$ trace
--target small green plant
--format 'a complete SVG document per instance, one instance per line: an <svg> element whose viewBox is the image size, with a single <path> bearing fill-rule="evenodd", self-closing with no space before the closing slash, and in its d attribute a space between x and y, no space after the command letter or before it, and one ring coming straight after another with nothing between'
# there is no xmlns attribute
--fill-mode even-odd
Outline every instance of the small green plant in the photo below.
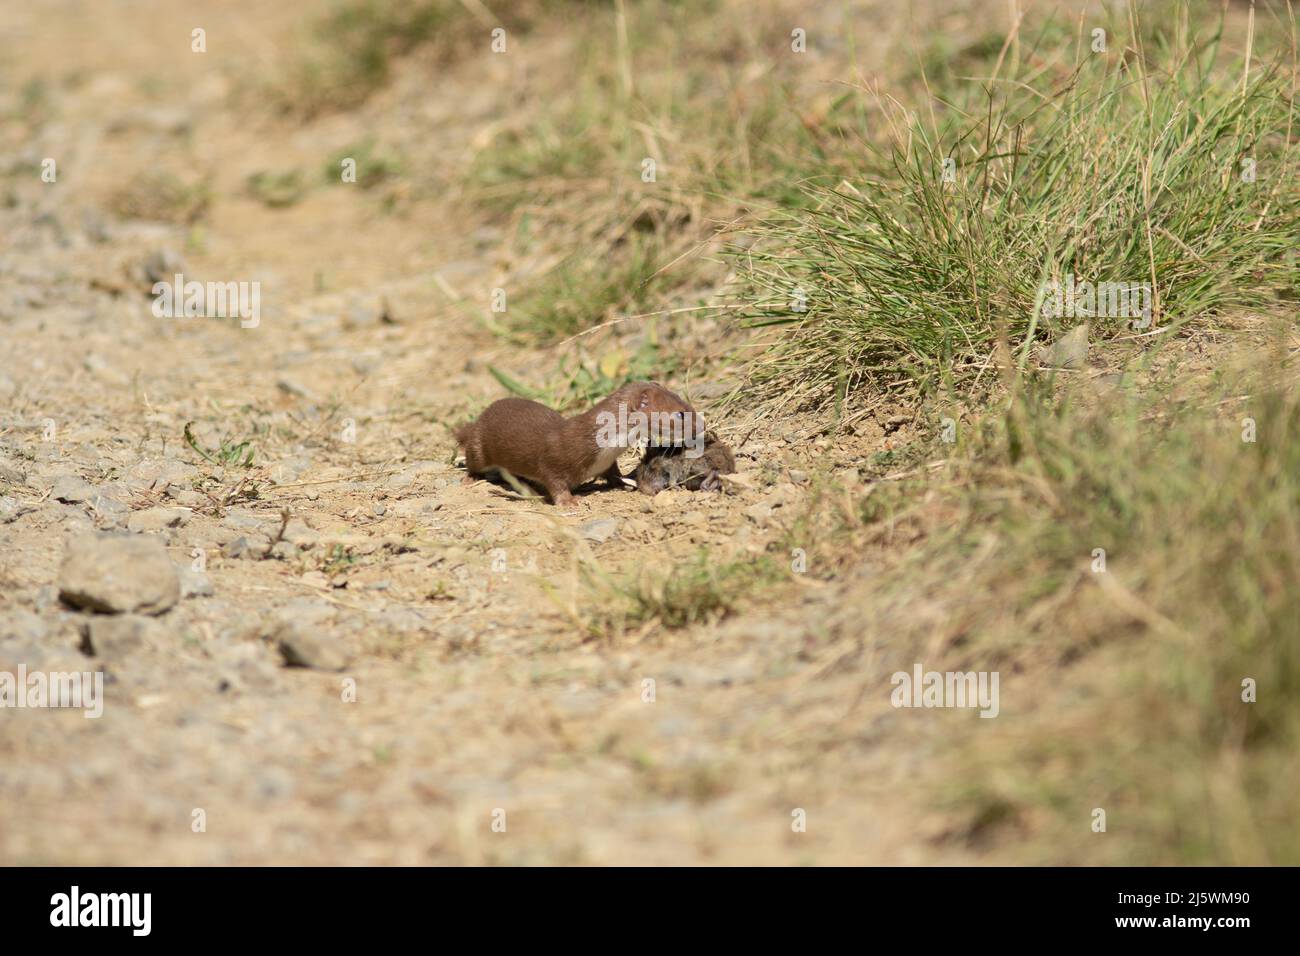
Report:
<svg viewBox="0 0 1300 956"><path fill-rule="evenodd" d="M489 366L489 372L512 394L538 401L560 411L587 407L630 381L668 378L676 368L672 358L663 351L654 337L646 337L633 353L616 346L594 357L580 349L564 355L546 386L533 387L521 382L494 366Z"/></svg>
<svg viewBox="0 0 1300 956"><path fill-rule="evenodd" d="M320 570L327 576L331 577L351 569L358 562L358 557L352 553L351 549L341 544L335 543L325 555L320 565Z"/></svg>
<svg viewBox="0 0 1300 956"><path fill-rule="evenodd" d="M254 451L250 442L246 440L235 443L223 437L217 449L209 451L203 448L192 433L193 422L187 422L183 429L184 440L189 447L207 461L224 468L248 468L252 466L254 458Z"/></svg>
<svg viewBox="0 0 1300 956"><path fill-rule="evenodd" d="M306 194L308 188L306 180L301 171L295 169L276 172L260 171L249 176L246 183L249 195L271 208L286 208L297 204Z"/></svg>
<svg viewBox="0 0 1300 956"><path fill-rule="evenodd" d="M351 160L355 165L356 184L363 189L371 189L401 176L406 166L397 154L378 145L374 139L367 139L349 146L337 152L323 165L322 174L324 182L331 185L342 182L343 168L345 161Z"/></svg>
<svg viewBox="0 0 1300 956"><path fill-rule="evenodd" d="M664 262L661 245L654 236L634 234L625 244L605 257L594 257L585 252L576 252L536 283L510 307L506 327L519 341L551 344L615 317L618 313L647 311L663 292L659 271Z"/></svg>
<svg viewBox="0 0 1300 956"><path fill-rule="evenodd" d="M747 594L776 578L776 564L766 555L750 559L722 559L703 548L693 558L674 565L666 574L639 572L620 577L612 577L587 567L588 584L595 596L587 610L587 626L593 634L608 635L652 620L671 630L718 619L732 612Z"/></svg>

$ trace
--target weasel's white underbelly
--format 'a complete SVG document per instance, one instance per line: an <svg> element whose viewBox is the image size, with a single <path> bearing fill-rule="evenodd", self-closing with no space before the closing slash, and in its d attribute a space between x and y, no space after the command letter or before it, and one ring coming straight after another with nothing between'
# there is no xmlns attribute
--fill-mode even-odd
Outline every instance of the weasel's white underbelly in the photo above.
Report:
<svg viewBox="0 0 1300 956"><path fill-rule="evenodd" d="M584 476L583 481L588 481L604 474L617 460L624 449L616 447L610 448L600 448L596 457Z"/></svg>

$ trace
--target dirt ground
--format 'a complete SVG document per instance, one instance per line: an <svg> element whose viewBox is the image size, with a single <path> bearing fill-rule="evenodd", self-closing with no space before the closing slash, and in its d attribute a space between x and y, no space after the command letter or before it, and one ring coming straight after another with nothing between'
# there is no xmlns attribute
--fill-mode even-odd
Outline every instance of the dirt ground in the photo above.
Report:
<svg viewBox="0 0 1300 956"><path fill-rule="evenodd" d="M6 3L0 17L6 101L0 267L0 669L104 670L104 717L59 710L7 710L0 718L0 862L11 864L950 863L979 859L979 848L942 839L946 821L915 799L912 785L955 720L997 734L967 711L920 722L890 707L888 675L910 659L893 641L902 630L921 641L945 606L895 608L872 590L889 552L865 553L832 584L792 576L721 622L670 631L651 625L605 641L583 629L584 561L612 570L671 568L708 546L713 554L756 555L785 536L819 475L853 484L860 461L899 438L871 419L843 438L799 438L788 425L715 418L721 433L739 446L740 480L729 495L591 490L570 511L508 497L487 484L463 485L449 429L504 392L487 365L519 372L554 363L554 354L509 346L467 316L451 297L482 302L510 264L501 228L436 197L387 215L360 189L315 189L292 208L273 208L247 195L246 178L261 169L319 165L347 145L377 134L413 145L429 177L454 174L467 148L499 125L531 73L565 51L565 37L543 33L507 60L471 56L437 73L414 57L364 111L293 123L240 100L238 85L267 68L315 4ZM77 534L91 528L161 536L188 593L166 613L114 627L59 602L60 567ZM262 315L256 329L218 318L156 319L147 287L176 268L189 278L260 282ZM206 188L210 204L198 225L129 214L158 195L146 177L162 171ZM202 449L248 440L256 455L252 468L219 467L186 444L187 422ZM304 643L316 667L285 667L282 641ZM13 116L22 95L55 111L40 122ZM194 26L207 29L207 54L189 50ZM40 180L44 158L57 160L56 182ZM706 397L709 383L668 382Z"/></svg>

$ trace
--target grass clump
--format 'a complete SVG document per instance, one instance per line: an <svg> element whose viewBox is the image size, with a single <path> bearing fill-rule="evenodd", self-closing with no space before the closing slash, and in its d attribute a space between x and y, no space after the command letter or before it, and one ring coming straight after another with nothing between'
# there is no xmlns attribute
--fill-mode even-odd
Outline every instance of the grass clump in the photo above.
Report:
<svg viewBox="0 0 1300 956"><path fill-rule="evenodd" d="M278 89L276 99L283 110L306 119L325 113L355 108L388 83L394 61L468 18L464 5L446 0L346 0L312 26L312 43L307 53L292 63L289 74Z"/></svg>
<svg viewBox="0 0 1300 956"><path fill-rule="evenodd" d="M271 92L282 111L307 119L328 113L356 108L389 83L397 61L419 49L428 49L435 60L444 64L472 51L487 48L492 29L500 26L510 32L527 30L545 10L565 5L566 0L519 0L488 13L483 6L457 0L344 0L311 26L311 42L307 51L292 62L288 72Z"/></svg>
<svg viewBox="0 0 1300 956"><path fill-rule="evenodd" d="M350 160L354 164L355 183L363 189L372 189L404 175L406 166L402 158L396 152L385 148L371 138L353 144L332 156L322 167L322 178L326 184L333 185L344 181L345 163Z"/></svg>
<svg viewBox="0 0 1300 956"><path fill-rule="evenodd" d="M979 850L996 845L1017 862L1260 865L1300 861L1300 830L1291 807L1300 772L1289 756L1300 742L1300 652L1294 640L1300 597L1300 408L1293 357L1282 351L1250 358L1255 370L1228 374L1213 388L1181 380L1099 396L1083 383L1061 395L1026 381L1006 406L973 424L960 467L968 480L950 490L964 515L917 552L917 560L941 583L929 596L956 608L943 633L923 635L931 656L942 646L947 668L1001 671L1002 714L987 733L962 740L935 786L940 800L961 822L950 832ZM1107 811L1107 835L1090 830L1094 807ZM1254 682L1254 700L1243 700L1246 680ZM1015 830L1013 843L994 839Z"/></svg>
<svg viewBox="0 0 1300 956"><path fill-rule="evenodd" d="M662 283L656 282L663 257L660 244L655 238L634 234L614 260L594 258L584 252L576 252L531 287L508 312L506 326L517 339L548 344L556 342L613 318L620 313L636 313L650 309L660 293Z"/></svg>
<svg viewBox="0 0 1300 956"><path fill-rule="evenodd" d="M303 199L308 190L308 185L304 176L300 170L291 170L273 171L264 170L251 174L246 181L246 188L249 195L269 208L286 208L295 205Z"/></svg>
<svg viewBox="0 0 1300 956"><path fill-rule="evenodd" d="M749 391L776 401L824 409L864 390L905 382L924 390L950 374L970 385L986 371L998 337L1005 337L1023 369L1035 340L1055 338L1080 321L1091 321L1106 336L1135 326L1129 315L1046 315L1041 290L1051 282L1109 282L1148 287L1151 328L1171 332L1230 310L1268 304L1296 287L1284 257L1299 229L1291 80L1279 63L1245 72L1243 64L1220 64L1217 30L1204 39L1170 39L1155 52L1115 47L1067 66L1059 58L1003 67L1005 83L992 79L961 107L926 116L883 105L893 142L865 174L813 192L817 204L806 212L773 214L759 231L758 247L743 252L752 326L788 326L750 371Z"/></svg>
<svg viewBox="0 0 1300 956"><path fill-rule="evenodd" d="M192 225L205 217L212 199L210 183L206 180L187 182L175 174L165 171L150 171L136 174L110 195L107 202L109 210L121 218L174 223L182 225Z"/></svg>
<svg viewBox="0 0 1300 956"><path fill-rule="evenodd" d="M675 564L667 573L642 572L615 577L591 567L586 568L591 598L585 612L585 625L590 633L600 636L618 634L629 628L654 623L671 630L720 619L735 610L746 596L777 578L776 564L765 555L752 559L721 559L704 548L691 558Z"/></svg>

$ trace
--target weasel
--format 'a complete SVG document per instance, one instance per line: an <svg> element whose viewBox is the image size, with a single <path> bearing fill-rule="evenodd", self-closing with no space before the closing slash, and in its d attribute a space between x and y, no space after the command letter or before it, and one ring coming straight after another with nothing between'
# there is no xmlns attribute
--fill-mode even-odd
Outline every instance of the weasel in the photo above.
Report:
<svg viewBox="0 0 1300 956"><path fill-rule="evenodd" d="M721 489L719 475L735 473L734 457L729 447L718 439L714 433L709 432L704 435L704 449L702 454L693 456L676 447L647 447L643 458L633 474L639 491L652 496L669 487L684 487L690 490L712 491Z"/></svg>
<svg viewBox="0 0 1300 956"><path fill-rule="evenodd" d="M616 460L625 449L643 440L647 442L700 445L704 429L697 412L677 395L655 382L632 382L620 388L586 412L568 418L533 400L506 397L491 404L477 419L461 427L454 436L466 455L466 484L496 469L540 485L554 504L567 507L573 503L572 491L592 478L603 477L613 487L625 487Z"/></svg>

